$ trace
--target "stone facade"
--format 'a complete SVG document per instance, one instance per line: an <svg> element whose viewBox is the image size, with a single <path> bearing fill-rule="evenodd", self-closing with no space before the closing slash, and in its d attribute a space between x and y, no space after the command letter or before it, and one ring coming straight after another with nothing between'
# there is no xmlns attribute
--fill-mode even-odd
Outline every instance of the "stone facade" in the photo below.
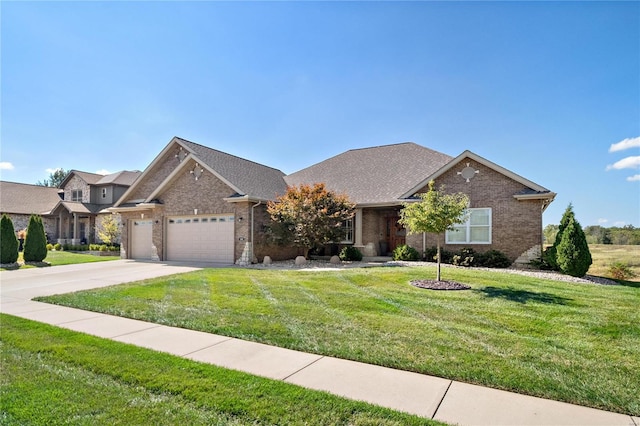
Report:
<svg viewBox="0 0 640 426"><path fill-rule="evenodd" d="M7 213L6 215L11 219L16 233L21 230L26 230L28 226L31 215L21 214L17 214ZM46 217L42 217L45 232L48 238L51 242L55 243L54 239L57 234L57 222L55 218Z"/></svg>
<svg viewBox="0 0 640 426"><path fill-rule="evenodd" d="M64 200L69 201L73 201L73 191L82 190L82 200L76 200L85 203L91 203L91 189L90 185L81 178L75 174L67 183L64 188Z"/></svg>

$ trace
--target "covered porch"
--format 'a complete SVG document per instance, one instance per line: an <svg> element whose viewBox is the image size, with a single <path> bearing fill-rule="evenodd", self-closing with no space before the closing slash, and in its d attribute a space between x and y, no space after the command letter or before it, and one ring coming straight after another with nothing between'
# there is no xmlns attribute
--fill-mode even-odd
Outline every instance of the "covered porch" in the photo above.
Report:
<svg viewBox="0 0 640 426"><path fill-rule="evenodd" d="M101 206L94 205L77 202L70 202L62 201L46 216L56 220L56 233L52 239L58 243L63 244L80 245L95 243L95 227L97 214L102 210Z"/></svg>

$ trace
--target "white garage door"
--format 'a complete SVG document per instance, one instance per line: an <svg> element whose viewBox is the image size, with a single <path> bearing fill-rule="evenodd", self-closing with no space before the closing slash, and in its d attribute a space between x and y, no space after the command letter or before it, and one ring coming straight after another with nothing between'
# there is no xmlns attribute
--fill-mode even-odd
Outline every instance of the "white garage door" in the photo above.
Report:
<svg viewBox="0 0 640 426"><path fill-rule="evenodd" d="M134 259L151 259L152 253L152 220L134 220L132 224L131 235L131 253L130 257Z"/></svg>
<svg viewBox="0 0 640 426"><path fill-rule="evenodd" d="M177 217L169 217L167 231L167 260L194 261L201 261L223 263L234 263L234 215L226 215L208 215Z"/></svg>

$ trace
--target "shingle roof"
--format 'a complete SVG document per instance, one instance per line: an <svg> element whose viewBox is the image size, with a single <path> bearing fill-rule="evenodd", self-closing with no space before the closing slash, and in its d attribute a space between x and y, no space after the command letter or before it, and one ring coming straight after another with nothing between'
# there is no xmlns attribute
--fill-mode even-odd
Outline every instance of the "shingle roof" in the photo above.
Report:
<svg viewBox="0 0 640 426"><path fill-rule="evenodd" d="M103 175L92 173L75 170L71 170L63 182L62 186L64 186L64 183L68 180L73 173L83 179L86 183L92 185L96 184L99 180L103 178Z"/></svg>
<svg viewBox="0 0 640 426"><path fill-rule="evenodd" d="M0 212L5 213L28 214L41 214L49 211L54 208L61 199L59 195L59 189L54 187L48 187L19 183L0 181Z"/></svg>
<svg viewBox="0 0 640 426"><path fill-rule="evenodd" d="M452 157L411 142L351 150L284 177L286 182L290 186L324 182L329 190L349 195L350 200L358 204L382 204L396 202L411 188L449 162Z"/></svg>
<svg viewBox="0 0 640 426"><path fill-rule="evenodd" d="M114 173L103 176L99 180L95 182L95 185L116 185L129 186L141 175L141 171L122 171Z"/></svg>
<svg viewBox="0 0 640 426"><path fill-rule="evenodd" d="M266 166L210 148L176 137L175 140L194 152L198 159L217 172L229 182L242 192L240 195L247 195L253 198L272 200L278 195L285 194L287 186L283 178L285 174L279 170Z"/></svg>

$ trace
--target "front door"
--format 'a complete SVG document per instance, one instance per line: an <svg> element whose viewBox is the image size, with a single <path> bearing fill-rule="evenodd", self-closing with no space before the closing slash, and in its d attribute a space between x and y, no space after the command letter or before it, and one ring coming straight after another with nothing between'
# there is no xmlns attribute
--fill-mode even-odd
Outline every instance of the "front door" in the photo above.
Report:
<svg viewBox="0 0 640 426"><path fill-rule="evenodd" d="M401 225L397 221L401 218L398 216L390 216L386 218L386 239L388 252L392 252L397 246L406 244L406 229Z"/></svg>

